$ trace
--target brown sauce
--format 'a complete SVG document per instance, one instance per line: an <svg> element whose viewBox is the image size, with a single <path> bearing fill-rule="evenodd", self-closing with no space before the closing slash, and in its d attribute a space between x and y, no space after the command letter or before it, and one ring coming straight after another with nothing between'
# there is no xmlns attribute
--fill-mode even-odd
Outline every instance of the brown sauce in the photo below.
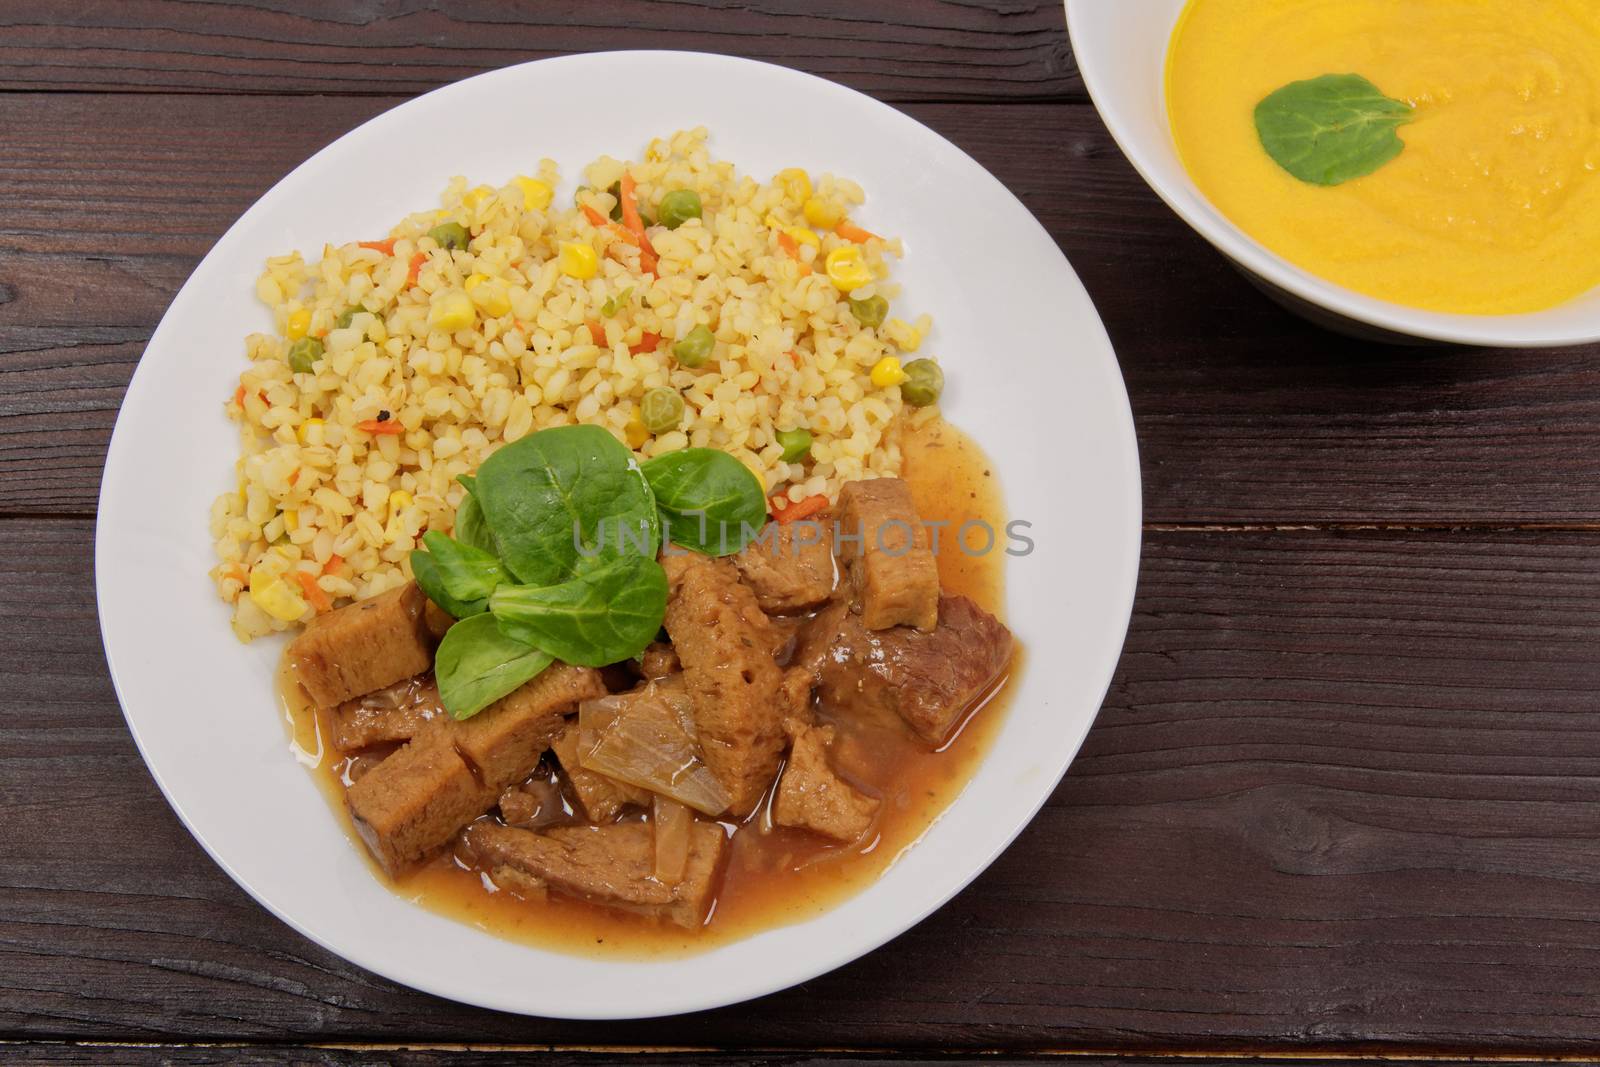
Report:
<svg viewBox="0 0 1600 1067"><path fill-rule="evenodd" d="M773 927L808 920L871 884L907 847L912 846L961 791L985 753L1005 713L1008 686L1004 679L937 752L927 750L906 731L874 729L839 720L833 756L840 774L883 801L874 835L852 846L836 846L806 832L762 826L761 811L734 831L725 875L705 927L688 930L557 895L531 902L502 891L490 891L480 872L462 867L448 852L392 882L371 861L351 825L343 797L352 763L326 746L327 730L285 668L280 673L280 694L295 741L348 834L351 846L367 860L374 876L412 902L494 934L547 949L593 956L652 957L690 954ZM976 444L955 428L937 420L904 437L905 475L923 519L950 523L940 540L939 569L945 591L966 596L1003 619L1005 509L996 472ZM953 534L968 519L982 520L997 532L993 551L969 556L954 545ZM1021 670L1021 648L1017 648L1009 674ZM984 539L974 531L969 543L976 550Z"/></svg>

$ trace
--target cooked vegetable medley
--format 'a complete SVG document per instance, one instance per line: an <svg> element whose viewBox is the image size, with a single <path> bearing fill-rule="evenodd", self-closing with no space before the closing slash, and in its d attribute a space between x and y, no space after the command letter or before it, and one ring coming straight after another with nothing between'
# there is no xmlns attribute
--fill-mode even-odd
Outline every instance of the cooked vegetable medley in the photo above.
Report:
<svg viewBox="0 0 1600 1067"><path fill-rule="evenodd" d="M932 374L916 380L912 405L898 361L922 345L930 320L903 312L888 269L900 246L853 223L863 192L845 179L788 168L763 185L708 155L702 130L652 142L639 162L599 159L587 167L571 207L557 207L558 174L550 161L498 188L455 181L437 209L408 216L385 237L326 248L319 264L290 255L272 259L256 290L275 315L276 332L249 337L250 364L225 408L242 430L237 490L218 497L210 521L220 562L211 573L242 640L289 627L350 600L374 595L413 578L411 556L429 530L449 533L465 497L457 476L474 472L497 449L544 427L584 424L601 427L643 459L692 446L726 451L756 476L775 516L818 496L832 500L847 479L899 473L898 434L940 390Z"/></svg>

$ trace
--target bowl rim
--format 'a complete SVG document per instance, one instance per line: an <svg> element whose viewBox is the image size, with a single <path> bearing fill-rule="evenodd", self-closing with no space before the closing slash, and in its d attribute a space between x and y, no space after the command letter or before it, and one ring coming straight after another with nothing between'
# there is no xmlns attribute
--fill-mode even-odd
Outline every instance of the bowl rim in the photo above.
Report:
<svg viewBox="0 0 1600 1067"><path fill-rule="evenodd" d="M110 676L136 747L168 804L198 844L246 894L302 936L356 966L425 993L496 1010L569 1019L647 1018L727 1006L794 986L856 960L908 930L951 899L991 865L1048 801L1102 707L1118 666L1134 604L1142 545L1140 471L1132 411L1110 340L1077 274L1044 227L1003 183L952 141L904 112L846 86L784 66L713 53L672 50L630 50L560 56L497 68L408 99L354 126L301 162L256 199L206 253L179 289L146 348L167 347L177 323L201 300L197 279L224 256L222 250L266 213L282 190L301 187L320 162L332 157L358 133L389 127L397 118L491 85L514 83L523 69L580 70L618 60L745 71L794 92L813 91L874 112L896 132L918 142L926 138L1033 224L1039 250L1046 247L1092 314L1085 327L1104 356L1088 365L1114 400L1105 414L1120 463L1104 463L1122 505L1105 516L1107 526L1128 534L1108 581L1116 587L1095 627L1108 652L1080 690L1093 709L1059 735L1065 755L1044 781L1029 785L1027 801L998 821L935 893L872 927L865 935L822 951L799 964L776 965L712 994L664 981L655 1001L643 1009L610 1002L550 1008L511 991L462 990L439 974L397 967L328 934L320 922L284 906L229 859L231 852L209 837L155 755L155 743L132 710L132 697L144 695L144 672L131 662L121 613L114 610L129 576L117 573L118 557L129 550L114 542L128 510L123 484L131 461L129 438L145 439L143 421L126 418L130 404L147 407L160 360L140 359L114 427L97 506L94 557L97 607ZM866 896L876 881L808 920L777 926L670 962L700 966L724 951L751 944L778 931L796 931L832 916L841 921L850 902ZM570 958L558 949L529 946L480 933L454 920L436 916L467 940L480 935L514 951ZM607 966L653 968L656 963L629 958L605 960ZM934 823L944 820L966 797L971 779Z"/></svg>
<svg viewBox="0 0 1600 1067"><path fill-rule="evenodd" d="M1102 75L1103 65L1115 58L1080 46L1085 10L1102 0L1063 0L1073 57L1092 104L1125 157L1157 196L1197 233L1236 264L1268 284L1338 316L1385 331L1431 341L1487 347L1544 348L1572 346L1600 341L1600 312L1591 323L1558 331L1545 326L1551 310L1513 314L1476 316L1419 309L1365 295L1326 280L1288 261L1239 228L1185 175L1183 187L1175 188L1159 176L1159 169L1142 142L1121 119L1121 106L1109 96Z"/></svg>

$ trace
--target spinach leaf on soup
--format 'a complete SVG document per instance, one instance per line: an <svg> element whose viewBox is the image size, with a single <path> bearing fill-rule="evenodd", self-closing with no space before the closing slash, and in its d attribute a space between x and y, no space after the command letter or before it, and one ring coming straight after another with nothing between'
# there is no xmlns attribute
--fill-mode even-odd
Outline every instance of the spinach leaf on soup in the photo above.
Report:
<svg viewBox="0 0 1600 1067"><path fill-rule="evenodd" d="M766 523L767 504L762 483L743 463L724 451L706 448L689 448L656 456L641 465L659 508L665 533L674 544L705 554L717 556L738 552Z"/></svg>
<svg viewBox="0 0 1600 1067"><path fill-rule="evenodd" d="M478 471L474 493L505 566L519 581L536 586L554 585L574 577L596 559L603 561L630 554L653 558L659 543L659 522L649 486L629 450L601 427L581 425L545 429L504 447L485 460Z"/></svg>
<svg viewBox="0 0 1600 1067"><path fill-rule="evenodd" d="M487 611L487 597L464 601L457 599L446 589L443 576L436 557L425 549L416 549L411 552L410 559L413 575L419 586L427 597L455 619L464 619Z"/></svg>
<svg viewBox="0 0 1600 1067"><path fill-rule="evenodd" d="M531 644L570 664L598 667L624 660L642 651L659 634L669 590L665 572L655 559L631 553L588 568L568 582L543 587L503 585L490 597L490 608L503 633L513 639Z"/></svg>
<svg viewBox="0 0 1600 1067"><path fill-rule="evenodd" d="M1405 145L1395 131L1415 118L1411 105L1384 95L1371 81L1357 74L1332 74L1283 86L1262 100L1255 110L1255 124L1264 149L1284 169L1299 180L1331 187L1372 173L1401 153Z"/></svg>
<svg viewBox="0 0 1600 1067"><path fill-rule="evenodd" d="M549 654L505 635L491 615L481 614L463 620L450 628L441 642L436 655L435 670L441 701L448 712L457 720L467 719L528 682L554 661Z"/></svg>

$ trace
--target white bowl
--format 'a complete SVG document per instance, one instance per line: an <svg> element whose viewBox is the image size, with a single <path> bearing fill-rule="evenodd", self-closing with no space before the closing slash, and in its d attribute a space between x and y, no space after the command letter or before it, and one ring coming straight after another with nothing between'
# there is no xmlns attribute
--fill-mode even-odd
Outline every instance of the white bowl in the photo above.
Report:
<svg viewBox="0 0 1600 1067"><path fill-rule="evenodd" d="M1600 340L1600 289L1546 311L1514 315L1480 316L1442 313L1411 308L1360 294L1324 280L1286 261L1240 230L1205 198L1183 167L1169 126L1165 97L1165 64L1170 37L1187 0L1065 0L1067 22L1078 69L1103 120L1128 159L1162 199L1202 236L1296 310L1336 328L1348 329L1355 322L1384 332L1437 341L1508 347L1558 346Z"/></svg>
<svg viewBox="0 0 1600 1067"><path fill-rule="evenodd" d="M914 925L984 869L1046 801L1096 715L1119 655L1135 588L1140 535L1140 485L1132 419L1116 360L1091 302L1052 239L1000 183L960 150L908 117L851 90L783 68L706 54L639 52L585 55L526 64L471 78L406 103L352 131L289 174L230 228L180 291L144 353L118 419L104 474L96 542L96 587L108 661L131 731L163 792L195 837L241 886L297 930L357 964L428 992L501 1010L577 1018L647 1016L709 1008L784 988L850 961ZM243 335L271 324L253 289L266 256L383 234L401 215L433 203L452 174L501 183L547 155L563 164L565 201L583 164L603 153L632 157L655 135L705 123L714 153L763 178L794 164L856 178L868 192L862 224L905 239L904 306L935 315L927 346L947 367L946 410L993 458L1014 517L1032 521L1037 551L1009 562L1008 620L1032 655L990 752L952 807L872 885L821 916L673 961L571 958L498 938L407 902L376 879L307 772L292 758L272 687L279 642L237 643L205 574L213 560L206 519L212 498L232 485L237 433L221 412L245 364Z"/></svg>

